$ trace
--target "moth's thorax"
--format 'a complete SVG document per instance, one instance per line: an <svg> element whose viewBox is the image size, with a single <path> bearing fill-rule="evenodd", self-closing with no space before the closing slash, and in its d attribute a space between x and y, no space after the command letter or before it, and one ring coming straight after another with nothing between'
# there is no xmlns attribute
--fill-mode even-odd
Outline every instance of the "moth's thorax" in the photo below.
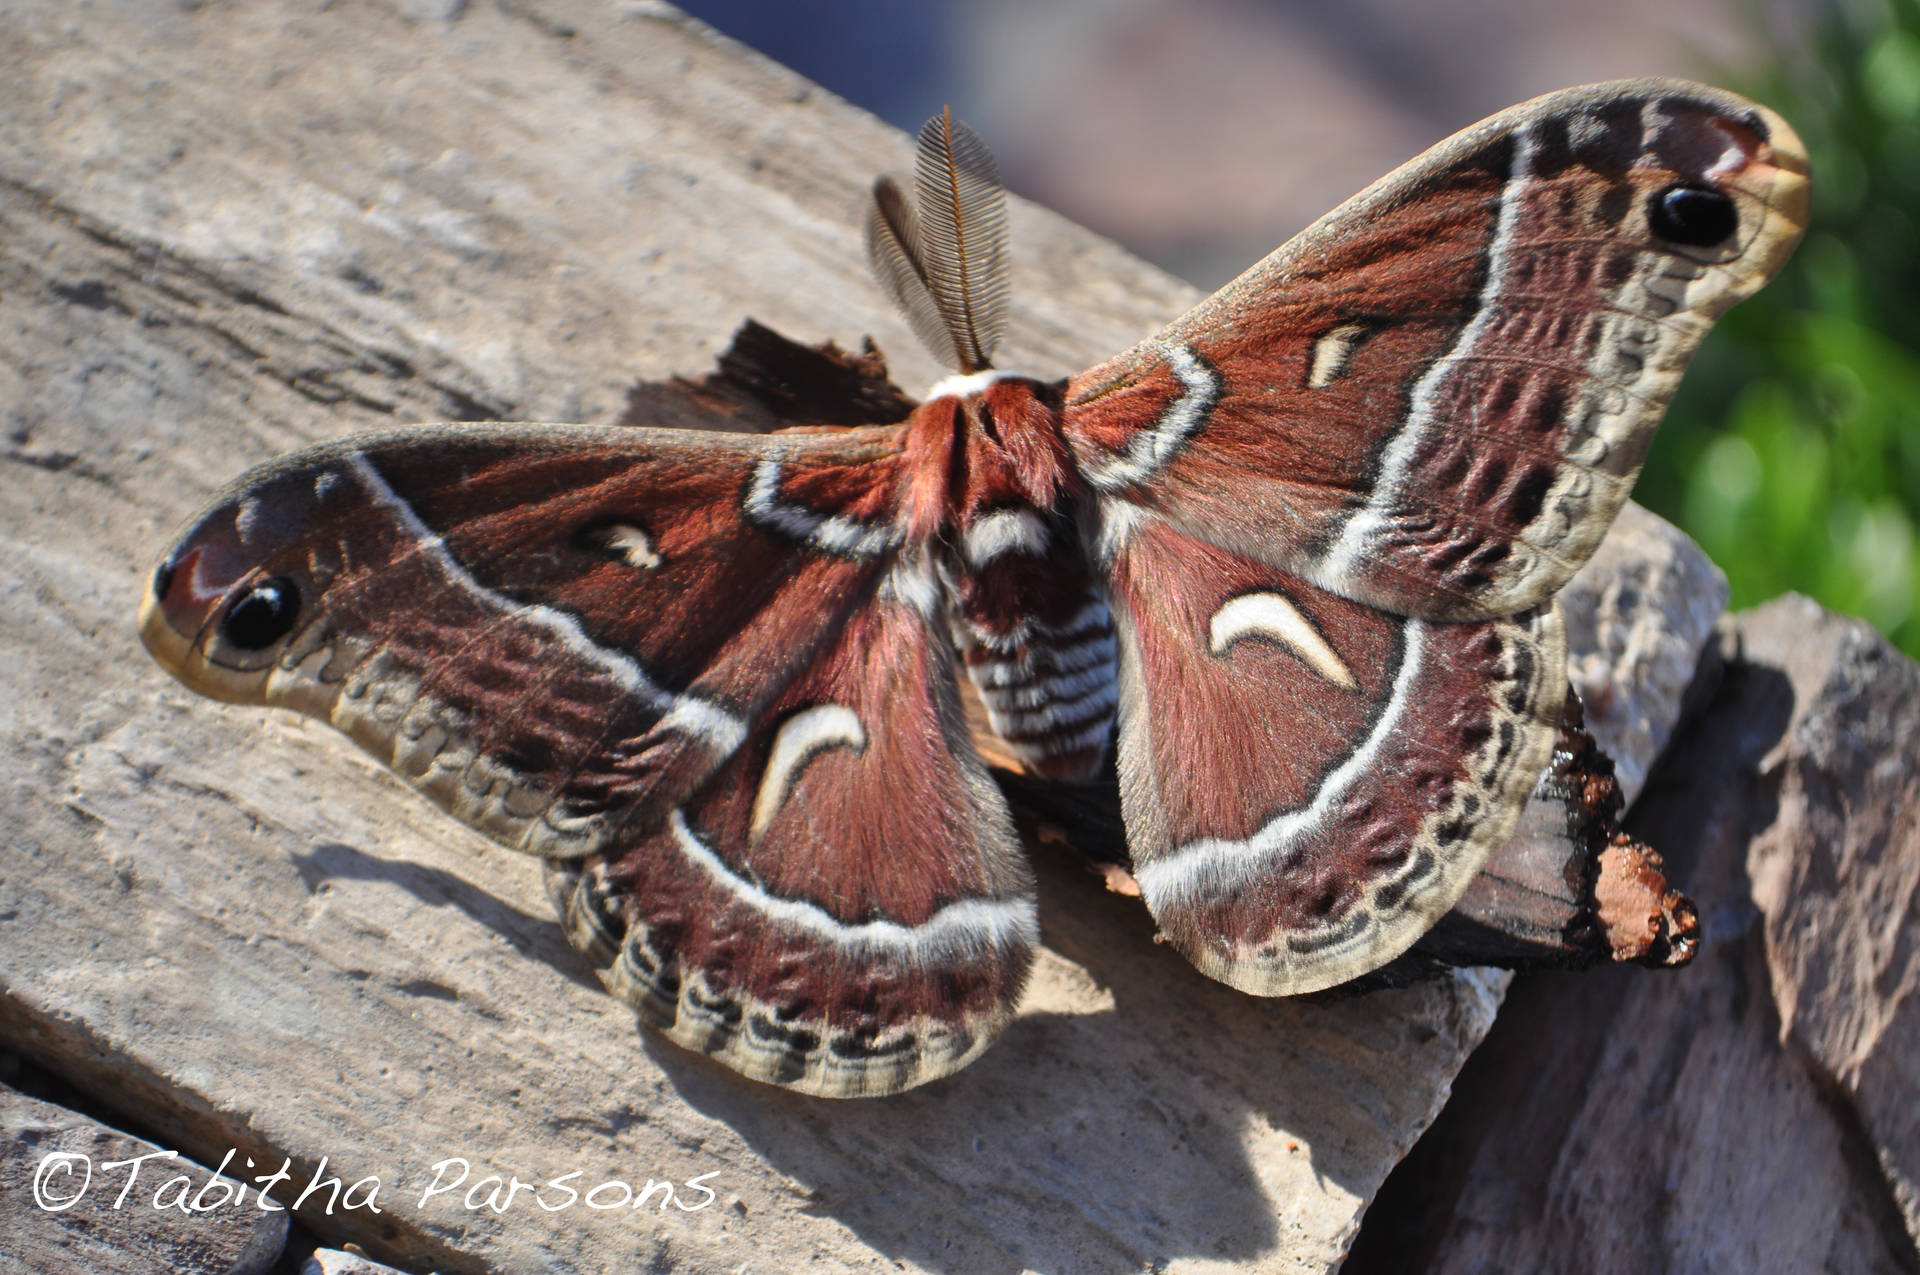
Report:
<svg viewBox="0 0 1920 1275"><path fill-rule="evenodd" d="M1065 381L1047 382L1014 373L990 371L946 378L908 418L906 438L908 488L901 506L908 535L921 538L958 535L977 514L1018 503L1045 512L1062 508L1078 490L1061 426Z"/></svg>
<svg viewBox="0 0 1920 1275"><path fill-rule="evenodd" d="M1087 777L1105 757L1118 697L1112 620L1085 555L1078 524L1084 487L1071 465L1060 423L1064 385L997 371L951 377L937 385L908 421L909 489L903 508L910 534L936 546L953 641L1000 737L1036 773L1063 778Z"/></svg>

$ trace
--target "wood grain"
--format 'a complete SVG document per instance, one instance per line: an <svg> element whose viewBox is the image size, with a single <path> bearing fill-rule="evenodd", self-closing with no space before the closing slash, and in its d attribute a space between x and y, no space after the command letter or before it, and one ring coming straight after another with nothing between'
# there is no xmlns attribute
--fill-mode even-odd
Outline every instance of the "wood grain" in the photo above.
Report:
<svg viewBox="0 0 1920 1275"><path fill-rule="evenodd" d="M0 1197L0 1271L8 1275L53 1275L82 1270L98 1275L186 1275L216 1271L231 1275L260 1275L271 1270L286 1244L288 1213L260 1209L257 1195L236 1181L75 1112L0 1085L0 1180L9 1188Z"/></svg>
<svg viewBox="0 0 1920 1275"><path fill-rule="evenodd" d="M1847 1129L1871 1150L1907 1231L1909 1257L1920 1257L1920 1124L1912 1100L1920 1085L1920 809L1920 668L1864 622L1827 613L1808 598L1789 595L1745 617L1743 657L1783 668L1796 693L1796 716L1758 767L1778 809L1749 844L1746 867L1764 923L1769 980L1783 1039L1793 1043L1819 1085L1858 1117Z"/></svg>

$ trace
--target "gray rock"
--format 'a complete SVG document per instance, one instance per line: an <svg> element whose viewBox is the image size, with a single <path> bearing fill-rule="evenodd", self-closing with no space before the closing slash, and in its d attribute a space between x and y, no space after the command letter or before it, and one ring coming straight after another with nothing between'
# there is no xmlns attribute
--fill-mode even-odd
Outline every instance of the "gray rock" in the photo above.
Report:
<svg viewBox="0 0 1920 1275"><path fill-rule="evenodd" d="M1678 721L1702 651L1729 599L1726 577L1684 533L1638 505L1629 503L1592 560L1575 576L1561 596L1569 643L1569 677L1584 703L1588 728L1613 760L1623 794L1630 807Z"/></svg>
<svg viewBox="0 0 1920 1275"><path fill-rule="evenodd" d="M1783 1036L1799 1047L1820 1077L1853 1106L1912 1237L1920 1243L1920 669L1864 622L1830 615L1806 598L1787 596L1744 617L1740 630L1747 659L1781 666L1793 682L1798 706L1789 732L1760 760L1761 796L1775 806L1773 818L1747 849L1754 901L1763 913L1769 976Z"/></svg>
<svg viewBox="0 0 1920 1275"><path fill-rule="evenodd" d="M303 1266L301 1275L407 1275L404 1271L374 1261L363 1254L333 1249L316 1249Z"/></svg>

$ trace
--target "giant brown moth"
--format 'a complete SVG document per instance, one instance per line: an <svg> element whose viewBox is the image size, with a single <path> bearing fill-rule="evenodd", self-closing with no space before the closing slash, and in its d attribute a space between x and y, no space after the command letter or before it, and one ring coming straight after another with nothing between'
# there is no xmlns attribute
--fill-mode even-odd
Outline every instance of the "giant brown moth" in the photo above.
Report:
<svg viewBox="0 0 1920 1275"><path fill-rule="evenodd" d="M1377 182L1160 333L1067 381L1046 382L991 367L1007 304L1004 196L985 146L945 115L922 131L914 194L884 179L876 187L868 240L880 280L954 372L895 425L764 436L539 424L437 425L368 433L299 452L244 475L194 520L155 570L139 621L149 650L185 684L220 699L289 707L330 721L459 818L509 846L562 863L568 931L652 1027L755 1078L837 1097L894 1092L963 1067L1010 1017L1039 939L1032 884L1003 799L968 741L954 664L965 667L1001 737L1032 771L1070 781L1094 774L1114 750L1135 875L1164 936L1207 974L1259 996L1305 993L1351 980L1400 954L1441 916L1505 837L1549 756L1566 682L1556 592L1591 553L1625 500L1685 362L1715 317L1775 273L1803 231L1808 193L1803 147L1776 115L1728 93L1672 81L1631 81L1549 94L1469 128Z"/></svg>

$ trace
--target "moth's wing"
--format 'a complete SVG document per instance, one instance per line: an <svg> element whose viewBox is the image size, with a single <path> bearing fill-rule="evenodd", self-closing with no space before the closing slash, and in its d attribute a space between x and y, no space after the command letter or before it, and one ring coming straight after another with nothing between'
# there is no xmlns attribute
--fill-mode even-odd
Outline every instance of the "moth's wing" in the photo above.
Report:
<svg viewBox="0 0 1920 1275"><path fill-rule="evenodd" d="M959 704L936 580L922 562L901 568L753 723L742 746L700 794L671 810L662 828L628 848L575 865L565 904L574 942L608 963L607 981L656 1028L754 1078L829 1097L892 1093L959 1069L988 1045L1012 1013L1038 940L1033 884L1002 797L973 752Z"/></svg>
<svg viewBox="0 0 1920 1275"><path fill-rule="evenodd" d="M1065 421L1077 461L1109 511L1145 505L1199 537L1282 568L1339 594L1428 619L1484 618L1541 606L1590 554L1626 497L1686 361L1718 314L1762 285L1782 264L1803 230L1809 196L1802 144L1775 114L1731 94L1673 81L1633 81L1568 90L1510 109L1438 145L1327 216L1159 335L1070 382Z"/></svg>
<svg viewBox="0 0 1920 1275"><path fill-rule="evenodd" d="M1445 622L1406 618L1338 597L1273 566L1196 539L1155 515L1141 514L1111 565L1111 603L1121 642L1120 782L1135 876L1165 936L1205 973L1255 995L1298 994L1337 985L1383 964L1414 943L1456 900L1490 853L1512 834L1527 794L1550 758L1565 685L1562 626L1554 606L1491 621Z"/></svg>
<svg viewBox="0 0 1920 1275"><path fill-rule="evenodd" d="M309 449L247 476L198 518L156 573L141 620L149 648L188 685L222 698L290 707L332 722L457 816L511 846L578 864L570 931L588 949L620 940L609 982L673 1038L760 1079L822 1094L886 1093L957 1069L987 1045L1012 1010L1038 939L1032 887L1003 802L970 750L946 653L931 627L943 594L922 553L902 550L894 516L900 432L892 428L764 439L673 431L517 425L400 430Z"/></svg>
<svg viewBox="0 0 1920 1275"><path fill-rule="evenodd" d="M813 661L878 584L899 540L891 519L898 451L896 428L777 439L674 431L515 424L421 427L361 435L296 453L248 474L210 504L163 559L142 606L142 635L159 661L193 689L226 700L289 707L333 723L451 813L512 847L554 858L595 854L659 820L731 758L779 691Z"/></svg>

